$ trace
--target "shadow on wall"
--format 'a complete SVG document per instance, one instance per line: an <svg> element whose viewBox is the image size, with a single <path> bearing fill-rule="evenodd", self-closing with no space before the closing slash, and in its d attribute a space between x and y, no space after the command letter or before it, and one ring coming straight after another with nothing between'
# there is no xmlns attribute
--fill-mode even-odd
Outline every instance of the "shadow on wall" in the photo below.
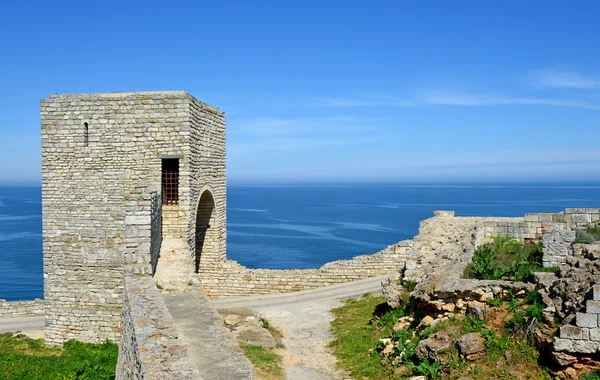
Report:
<svg viewBox="0 0 600 380"><path fill-rule="evenodd" d="M206 242L210 244L210 239L211 231L215 230L211 223L213 223L213 216L215 203L212 194L207 190L202 193L198 206L196 220L196 239L195 270L197 274L200 271L201 257L203 253L207 250L205 246Z"/></svg>

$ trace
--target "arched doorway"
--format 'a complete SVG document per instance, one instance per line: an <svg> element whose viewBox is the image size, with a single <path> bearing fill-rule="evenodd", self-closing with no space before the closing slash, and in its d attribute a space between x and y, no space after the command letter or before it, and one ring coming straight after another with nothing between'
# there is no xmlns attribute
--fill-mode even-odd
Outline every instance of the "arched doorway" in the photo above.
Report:
<svg viewBox="0 0 600 380"><path fill-rule="evenodd" d="M212 194L206 189L201 196L198 205L196 217L196 229L195 264L195 270L197 274L200 271L202 256L210 255L211 248L214 242L215 234L216 230L214 214L215 203Z"/></svg>

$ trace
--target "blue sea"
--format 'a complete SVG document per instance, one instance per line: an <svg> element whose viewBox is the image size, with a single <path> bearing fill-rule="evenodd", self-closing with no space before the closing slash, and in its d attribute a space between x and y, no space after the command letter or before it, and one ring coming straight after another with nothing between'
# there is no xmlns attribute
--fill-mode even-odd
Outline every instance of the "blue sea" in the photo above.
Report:
<svg viewBox="0 0 600 380"><path fill-rule="evenodd" d="M376 252L400 240L411 238L418 233L419 221L431 217L436 209L455 210L458 216L521 216L526 212L560 211L566 207L600 207L600 184L530 184L526 185L371 185L228 186L228 257L252 268L288 269L293 268L314 268L333 260L346 259L362 254ZM41 188L0 187L0 299L16 300L43 297L41 221Z"/></svg>

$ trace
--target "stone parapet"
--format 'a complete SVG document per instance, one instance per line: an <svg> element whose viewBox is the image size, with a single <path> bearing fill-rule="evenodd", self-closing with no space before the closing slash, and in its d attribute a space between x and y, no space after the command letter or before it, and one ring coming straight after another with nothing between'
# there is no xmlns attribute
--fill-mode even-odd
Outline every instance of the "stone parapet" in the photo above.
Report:
<svg viewBox="0 0 600 380"><path fill-rule="evenodd" d="M139 379L154 380L172 379L195 380L201 380L199 371L188 355L187 347L181 340L173 319L152 278L148 276L140 276L132 277L126 276L125 280L120 344L116 375L117 380Z"/></svg>
<svg viewBox="0 0 600 380"><path fill-rule="evenodd" d="M402 270L408 257L408 253L412 247L412 241L403 241L374 254L358 256L350 260L341 260L328 263L316 269L280 270L258 269L249 269L233 261L228 260L213 267L206 268L198 274L203 289L209 297L230 297L276 293L284 293L311 289L358 280Z"/></svg>
<svg viewBox="0 0 600 380"><path fill-rule="evenodd" d="M45 304L44 300L40 299L31 300L27 301L8 301L0 299L0 318L14 318L18 317L39 316L43 316L45 312Z"/></svg>

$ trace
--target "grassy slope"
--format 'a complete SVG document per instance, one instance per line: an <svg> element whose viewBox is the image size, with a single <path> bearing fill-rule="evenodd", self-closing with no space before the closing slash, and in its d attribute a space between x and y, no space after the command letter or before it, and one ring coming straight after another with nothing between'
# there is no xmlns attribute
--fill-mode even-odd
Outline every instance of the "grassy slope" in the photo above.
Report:
<svg viewBox="0 0 600 380"><path fill-rule="evenodd" d="M468 332L482 332L486 338L487 354L481 359L472 363L459 358L457 349L453 348L445 354L445 363L437 376L446 379L457 379L463 376L485 379L513 379L518 378L540 380L550 378L546 370L538 365L538 353L532 344L504 329L505 322L515 315L507 310L507 303L489 310L487 321L477 321L470 318L455 318L432 329L427 329L421 333L423 337L443 329L453 336L457 337ZM368 296L357 300L350 300L343 306L333 311L336 317L332 325L334 339L332 346L334 353L339 359L339 366L356 379L394 379L392 364L382 364L382 357L373 351L379 339L392 335L392 326L401 314L398 310L384 315L377 324L369 324L375 306L384 301L383 297ZM413 357L413 364L419 364Z"/></svg>
<svg viewBox="0 0 600 380"><path fill-rule="evenodd" d="M41 380L92 379L105 380L114 379L118 353L118 347L115 343L90 344L73 341L66 342L63 349L44 346L42 339L34 340L23 336L13 337L12 333L0 334L0 379L9 380Z"/></svg>

